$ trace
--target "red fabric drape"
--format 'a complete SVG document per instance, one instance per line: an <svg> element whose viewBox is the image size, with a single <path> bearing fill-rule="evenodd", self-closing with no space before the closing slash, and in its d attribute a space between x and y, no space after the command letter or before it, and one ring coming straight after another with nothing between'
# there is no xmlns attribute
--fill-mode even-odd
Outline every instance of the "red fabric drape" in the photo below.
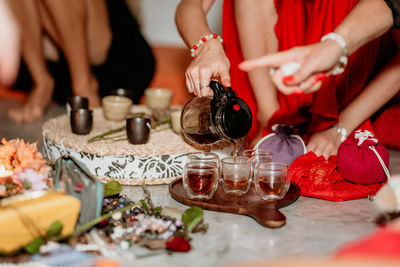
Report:
<svg viewBox="0 0 400 267"><path fill-rule="evenodd" d="M271 119L265 133L270 132L270 126L279 123L295 125L305 125L306 132L310 133L323 130L337 123L338 114L365 86L371 78L374 72L386 59L383 54L392 54L394 49L389 36L384 36L367 44L351 55L345 72L337 76L332 76L324 81L321 89L315 93L302 95L293 95L287 96L279 93L278 99L280 108ZM333 1L319 0L310 1L290 0L274 0L278 16L278 20L275 26L275 32L279 42L279 51L284 50L297 46L311 44L319 41L322 36L334 30L357 3L357 0L337 0ZM253 113L253 126L248 138L253 138L257 130L256 116L257 112L257 104L248 79L247 74L238 69L238 65L243 59L239 42L234 12L234 0L225 0L223 8L223 35L226 53L231 62L231 80L233 89L237 91L239 96L248 103Z"/></svg>
<svg viewBox="0 0 400 267"><path fill-rule="evenodd" d="M300 186L300 193L302 196L313 197L333 201L344 201L364 198L370 195L375 195L378 190L385 184L383 183L368 185L354 184L344 179L336 168L337 156L330 156L327 161L323 156L318 157L312 152L308 152L308 153L297 158L289 167L288 174L292 181Z"/></svg>

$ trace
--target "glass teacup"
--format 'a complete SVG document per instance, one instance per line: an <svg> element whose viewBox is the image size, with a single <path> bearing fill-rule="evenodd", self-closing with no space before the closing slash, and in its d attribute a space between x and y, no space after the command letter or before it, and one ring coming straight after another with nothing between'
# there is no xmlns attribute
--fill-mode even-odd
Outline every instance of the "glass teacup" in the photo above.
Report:
<svg viewBox="0 0 400 267"><path fill-rule="evenodd" d="M288 167L286 164L274 162L268 163L260 163L255 166L254 178L254 182L256 191L260 197L264 200L278 200L283 198L286 194L289 188L290 184L290 178L287 174Z"/></svg>
<svg viewBox="0 0 400 267"><path fill-rule="evenodd" d="M197 160L198 161L192 161L185 164L183 174L183 183L185 192L190 199L208 199L212 198L216 191L218 184L218 170L217 166L214 162Z"/></svg>
<svg viewBox="0 0 400 267"><path fill-rule="evenodd" d="M251 185L252 180L251 173L251 159L247 157L241 156L235 157L227 157L221 160L221 170L222 174L221 181L224 192L229 194L240 195L247 193Z"/></svg>

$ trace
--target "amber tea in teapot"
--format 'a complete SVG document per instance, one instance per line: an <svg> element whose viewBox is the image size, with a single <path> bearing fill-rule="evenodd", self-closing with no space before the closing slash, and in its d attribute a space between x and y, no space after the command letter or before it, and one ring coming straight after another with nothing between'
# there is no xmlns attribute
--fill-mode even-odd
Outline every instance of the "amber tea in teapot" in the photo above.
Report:
<svg viewBox="0 0 400 267"><path fill-rule="evenodd" d="M198 144L212 144L222 140L237 140L247 135L251 128L252 120L252 115L249 106L240 98L236 94L230 86L226 89L219 83L215 81L210 81L210 87L214 93L214 97L195 97L185 104L181 116L181 124L184 135L191 141Z"/></svg>

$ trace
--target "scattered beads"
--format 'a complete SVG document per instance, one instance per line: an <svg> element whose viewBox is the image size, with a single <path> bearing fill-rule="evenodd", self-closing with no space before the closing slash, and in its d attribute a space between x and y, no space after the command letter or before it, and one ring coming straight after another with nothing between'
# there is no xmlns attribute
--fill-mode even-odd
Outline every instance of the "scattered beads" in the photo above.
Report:
<svg viewBox="0 0 400 267"><path fill-rule="evenodd" d="M120 195L122 196L106 198L103 201L103 213L113 213L111 218L100 221L98 227L95 231L107 241L118 245L120 249L127 250L131 245L140 241L143 239L148 240L166 240L175 234L175 232L182 228L182 221L168 216L163 216L156 214L147 214L143 207L137 206L129 210L122 212L115 212L115 210L118 210L133 203L126 195Z"/></svg>

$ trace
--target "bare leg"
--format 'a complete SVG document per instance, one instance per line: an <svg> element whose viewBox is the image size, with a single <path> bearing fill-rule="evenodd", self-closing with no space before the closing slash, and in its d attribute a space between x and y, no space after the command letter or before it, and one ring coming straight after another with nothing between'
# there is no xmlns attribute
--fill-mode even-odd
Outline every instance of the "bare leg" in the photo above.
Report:
<svg viewBox="0 0 400 267"><path fill-rule="evenodd" d="M22 54L24 59L31 74L34 84L32 90L23 104L8 111L8 114L11 119L17 122L29 122L42 117L47 106L50 104L54 88L54 81L47 69L43 54L42 41L42 28L37 9L36 2L31 0L11 0L9 3L20 24L22 40Z"/></svg>
<svg viewBox="0 0 400 267"><path fill-rule="evenodd" d="M105 60L111 41L111 31L109 27L106 7L104 1L95 1L95 6L91 0L82 1L78 0L61 1L45 0L39 0L43 5L41 8L41 13L48 13L48 18L44 14L43 19L46 30L53 38L62 50L65 55L69 66L72 84L73 94L88 97L91 108L100 105L98 93L98 84L90 68L91 63L101 64Z"/></svg>

